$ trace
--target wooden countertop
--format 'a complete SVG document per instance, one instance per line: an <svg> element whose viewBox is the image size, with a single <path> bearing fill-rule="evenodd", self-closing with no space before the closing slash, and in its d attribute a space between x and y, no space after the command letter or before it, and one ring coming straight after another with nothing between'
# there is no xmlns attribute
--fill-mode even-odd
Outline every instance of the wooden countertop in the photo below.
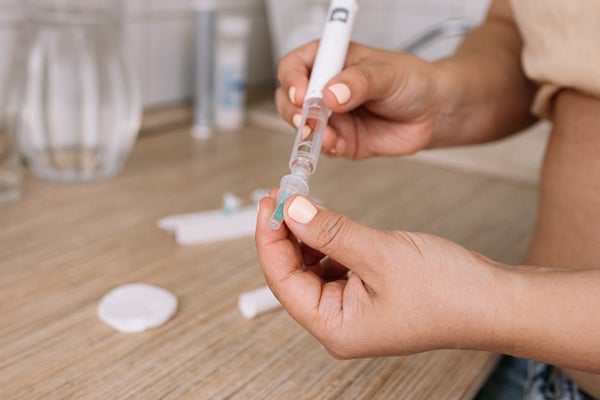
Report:
<svg viewBox="0 0 600 400"><path fill-rule="evenodd" d="M247 321L237 312L237 295L264 284L252 238L207 245L179 248L170 236L156 228L156 220L167 215L218 208L225 190L247 197L253 189L273 187L286 171L293 137L250 127L239 133L222 134L205 141L194 141L185 129L174 129L140 138L120 177L90 184L72 185L45 182L27 175L22 200L0 208L0 399L68 398L81 399L261 399L272 398L451 399L471 397L497 360L497 355L471 351L438 351L406 357L336 361L282 310ZM318 172L311 179L312 194L330 207L367 224L387 229L416 230L440 234L504 262L517 263L523 256L535 214L535 188L447 170L406 159L381 159L357 162L321 158ZM154 283L171 291L181 300L177 315L164 326L141 334L121 334L96 319L96 303L111 287L132 282Z"/></svg>

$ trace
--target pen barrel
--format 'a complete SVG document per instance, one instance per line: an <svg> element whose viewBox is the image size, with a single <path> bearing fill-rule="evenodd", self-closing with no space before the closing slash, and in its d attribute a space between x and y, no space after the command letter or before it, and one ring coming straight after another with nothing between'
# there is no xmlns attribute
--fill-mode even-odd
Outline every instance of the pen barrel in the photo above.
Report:
<svg viewBox="0 0 600 400"><path fill-rule="evenodd" d="M315 172L319 157L324 133L330 114L330 112L324 104L322 98L309 98L304 104L302 118L298 130L289 163L289 166L292 171L297 170L307 170L306 179Z"/></svg>
<svg viewBox="0 0 600 400"><path fill-rule="evenodd" d="M341 71L343 68L348 48L351 38L352 29L358 10L358 0L333 0L328 11L327 18L315 60L311 75L307 94L305 99L318 98L323 98L322 92L326 83Z"/></svg>

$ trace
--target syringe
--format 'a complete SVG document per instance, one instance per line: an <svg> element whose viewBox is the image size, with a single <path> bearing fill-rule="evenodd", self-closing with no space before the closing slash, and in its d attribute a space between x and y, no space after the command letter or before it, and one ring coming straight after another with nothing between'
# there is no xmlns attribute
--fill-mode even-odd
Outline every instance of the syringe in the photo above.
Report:
<svg viewBox="0 0 600 400"><path fill-rule="evenodd" d="M290 173L282 178L277 195L277 206L269 222L270 227L275 230L281 226L284 216L283 207L286 200L293 194L308 195L309 191L308 180L310 175L315 172L321 148L324 133L331 111L325 105L323 101L323 91L325 84L342 70L350 41L352 28L358 9L358 0L332 0L310 78L308 89L303 105L303 115L298 129L289 163Z"/></svg>

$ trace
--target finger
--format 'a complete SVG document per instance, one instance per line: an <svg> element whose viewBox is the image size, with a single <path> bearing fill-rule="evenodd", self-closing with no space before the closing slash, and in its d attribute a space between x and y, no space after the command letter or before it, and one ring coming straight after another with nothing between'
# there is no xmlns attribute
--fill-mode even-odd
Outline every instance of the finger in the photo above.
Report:
<svg viewBox="0 0 600 400"><path fill-rule="evenodd" d="M287 238L293 246L295 251L296 256L301 259L302 255L302 253L300 247L300 242L295 236L292 232L287 229L284 231L287 232ZM268 191L267 197L273 199L276 205L276 202L278 190L277 188L273 188ZM282 234L281 237L285 237ZM283 223L282 226L284 226Z"/></svg>
<svg viewBox="0 0 600 400"><path fill-rule="evenodd" d="M283 57L278 64L277 73L277 78L283 91L287 96L291 103L298 106L302 104L307 90L310 71L314 63L315 58L318 46L318 42L312 42L294 50Z"/></svg>
<svg viewBox="0 0 600 400"><path fill-rule="evenodd" d="M337 132L337 130L331 125L327 125L324 132L322 144L321 149L324 154L334 157L339 155L337 151L337 147L339 146L338 142L340 141L341 137ZM332 115L332 117L339 117L336 115Z"/></svg>
<svg viewBox="0 0 600 400"><path fill-rule="evenodd" d="M329 258L325 258L321 263L322 268L321 272L321 276L325 281L329 281L343 279L347 279L348 273L348 268L335 260Z"/></svg>
<svg viewBox="0 0 600 400"><path fill-rule="evenodd" d="M310 247L303 243L300 246L303 260L304 264L308 266L316 264L324 258L325 256L323 253Z"/></svg>
<svg viewBox="0 0 600 400"><path fill-rule="evenodd" d="M288 238L288 229L284 226L277 230L272 230L268 224L270 217L276 206L274 198L266 197L259 202L259 208L255 238L260 264L268 284L275 295L290 314L294 318L307 329L312 330L317 322L318 310L322 292L323 282L316 274L304 269L298 250L298 244Z"/></svg>
<svg viewBox="0 0 600 400"><path fill-rule="evenodd" d="M333 78L327 83L323 92L323 98L325 103L334 112L348 112L369 101L380 100L390 97L393 89L398 87L398 79L402 79L403 75L394 70L394 64L382 62L366 57L359 59L356 64L350 65Z"/></svg>
<svg viewBox="0 0 600 400"><path fill-rule="evenodd" d="M275 100L277 111L282 118L284 120L294 128L298 128L294 123L294 116L298 115L302 112L301 108L292 104L285 93L283 88L278 88L275 94Z"/></svg>
<svg viewBox="0 0 600 400"><path fill-rule="evenodd" d="M278 114L294 129L294 134L298 128L301 121L303 108L292 105L281 87L275 93L275 101ZM322 150L326 155L336 156L336 146L339 147L338 140L338 136L336 130L329 125L326 125L322 143Z"/></svg>
<svg viewBox="0 0 600 400"><path fill-rule="evenodd" d="M389 237L383 232L360 224L342 215L315 204L305 197L301 196L292 196L285 204L285 221L289 229L305 244L329 256L347 267L355 273L375 290L379 287L378 280L379 274L376 266L384 263L384 256L386 252L386 247L394 245L389 242Z"/></svg>
<svg viewBox="0 0 600 400"><path fill-rule="evenodd" d="M355 122L352 115L358 113L361 109L354 110L352 114L348 113L342 114L333 114L329 121L329 125L336 136L332 147L328 153L340 157L345 157L351 159L356 158L357 154L356 143L357 141L355 137L357 130L358 129L354 126Z"/></svg>
<svg viewBox="0 0 600 400"><path fill-rule="evenodd" d="M306 269L311 271L320 277L324 282L328 282L336 280L346 280L348 277L348 268L336 261L329 258L330 257L326 257L310 265L306 265Z"/></svg>
<svg viewBox="0 0 600 400"><path fill-rule="evenodd" d="M301 242L300 247L304 264L323 279L329 281L344 278L348 272L348 268L319 251L312 248Z"/></svg>

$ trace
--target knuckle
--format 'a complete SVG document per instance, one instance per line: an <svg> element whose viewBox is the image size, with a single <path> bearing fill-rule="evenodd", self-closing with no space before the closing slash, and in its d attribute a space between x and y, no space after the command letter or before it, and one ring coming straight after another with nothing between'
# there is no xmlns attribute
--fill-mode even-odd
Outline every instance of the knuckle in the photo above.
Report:
<svg viewBox="0 0 600 400"><path fill-rule="evenodd" d="M412 232L398 231L393 232L395 237L401 240L411 249L416 252L423 257L426 251L425 246L426 248L425 242L426 243L421 234Z"/></svg>
<svg viewBox="0 0 600 400"><path fill-rule="evenodd" d="M276 69L277 75L276 77L279 82L283 84L282 79L287 69L285 64L289 64L288 63L291 56L289 53L281 57L277 63Z"/></svg>
<svg viewBox="0 0 600 400"><path fill-rule="evenodd" d="M276 91L275 96L275 100L276 108L279 114L283 115L286 108L286 103L284 94L282 88L278 88Z"/></svg>
<svg viewBox="0 0 600 400"><path fill-rule="evenodd" d="M286 94L284 93L282 88L278 88L276 92L275 97L275 103L276 109L279 115L286 121L292 125L292 118L296 108L292 106Z"/></svg>
<svg viewBox="0 0 600 400"><path fill-rule="evenodd" d="M333 218L329 219L324 222L322 228L317 236L316 240L321 248L326 251L330 247L335 245L345 233L349 226L349 219L342 215L337 215Z"/></svg>
<svg viewBox="0 0 600 400"><path fill-rule="evenodd" d="M286 73L284 72L280 62L277 68L277 75L276 77L279 88L283 87L285 82L284 79Z"/></svg>
<svg viewBox="0 0 600 400"><path fill-rule="evenodd" d="M363 90L363 91L368 92L373 85L373 79L372 75L371 70L367 65L363 65L356 69L355 84Z"/></svg>

